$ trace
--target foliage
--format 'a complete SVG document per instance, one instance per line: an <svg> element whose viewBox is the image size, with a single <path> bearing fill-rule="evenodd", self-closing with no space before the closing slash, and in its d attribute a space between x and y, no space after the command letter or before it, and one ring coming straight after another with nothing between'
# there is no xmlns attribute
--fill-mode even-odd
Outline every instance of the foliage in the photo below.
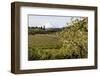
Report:
<svg viewBox="0 0 100 76"><path fill-rule="evenodd" d="M88 20L87 22L88 19L86 18L82 18L82 20L75 19L77 20L73 21L72 20L71 26L69 23L69 26L65 28L62 32L59 33L60 35L59 34L61 41L62 39L63 45L62 49L66 51L67 53L66 54L71 56L69 57L73 58L73 56L76 58L86 58L87 56L88 51L87 53L88 49L88 31L87 24Z"/></svg>

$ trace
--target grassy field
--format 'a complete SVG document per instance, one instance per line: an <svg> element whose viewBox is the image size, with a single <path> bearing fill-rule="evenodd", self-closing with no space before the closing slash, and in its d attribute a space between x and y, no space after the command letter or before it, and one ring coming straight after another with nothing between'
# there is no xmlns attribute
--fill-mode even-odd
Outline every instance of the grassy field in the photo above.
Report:
<svg viewBox="0 0 100 76"><path fill-rule="evenodd" d="M55 49L53 48L57 49L60 48L62 44L60 40L59 42L59 39L55 36L57 35L47 34L37 34L35 35L29 35L28 39L28 43L30 44L28 44L30 48L34 47L35 48L48 49Z"/></svg>
<svg viewBox="0 0 100 76"><path fill-rule="evenodd" d="M56 53L60 51L59 50L62 46L62 42L58 40L60 39L54 34L37 34L35 35L29 35L28 37L28 41L29 55L29 60L34 60L32 59L37 60L44 59L42 60L49 59L55 59L55 57L54 57ZM53 55L54 53L54 56Z"/></svg>

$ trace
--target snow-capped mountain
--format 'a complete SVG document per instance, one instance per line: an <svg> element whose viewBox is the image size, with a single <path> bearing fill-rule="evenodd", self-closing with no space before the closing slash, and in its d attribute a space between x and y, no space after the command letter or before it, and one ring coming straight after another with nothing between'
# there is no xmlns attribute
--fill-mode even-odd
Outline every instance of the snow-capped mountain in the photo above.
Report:
<svg viewBox="0 0 100 76"><path fill-rule="evenodd" d="M49 23L42 24L46 27L44 28L55 28L55 26L48 22Z"/></svg>

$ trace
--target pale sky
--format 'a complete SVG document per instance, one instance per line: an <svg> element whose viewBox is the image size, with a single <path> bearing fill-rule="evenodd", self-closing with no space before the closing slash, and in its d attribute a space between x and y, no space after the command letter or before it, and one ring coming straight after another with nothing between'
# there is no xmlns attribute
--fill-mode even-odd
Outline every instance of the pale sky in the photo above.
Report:
<svg viewBox="0 0 100 76"><path fill-rule="evenodd" d="M52 16L38 15L29 15L29 27L37 27L35 26L39 27L43 26L41 27L45 26L45 28L58 28L65 27L66 23L69 23L70 22L72 17L70 16Z"/></svg>

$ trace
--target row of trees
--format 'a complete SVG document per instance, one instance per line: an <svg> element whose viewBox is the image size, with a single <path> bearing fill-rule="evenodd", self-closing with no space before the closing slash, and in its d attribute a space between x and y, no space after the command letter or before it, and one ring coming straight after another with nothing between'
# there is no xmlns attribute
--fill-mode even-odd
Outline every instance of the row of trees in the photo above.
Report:
<svg viewBox="0 0 100 76"><path fill-rule="evenodd" d="M64 29L62 28L47 28L46 30L45 26L43 27L28 27L28 33L29 35L40 34L47 34L51 33L58 32Z"/></svg>
<svg viewBox="0 0 100 76"><path fill-rule="evenodd" d="M45 30L45 26L41 27L43 26L40 27L36 26L34 27L28 27L28 29L40 29Z"/></svg>

